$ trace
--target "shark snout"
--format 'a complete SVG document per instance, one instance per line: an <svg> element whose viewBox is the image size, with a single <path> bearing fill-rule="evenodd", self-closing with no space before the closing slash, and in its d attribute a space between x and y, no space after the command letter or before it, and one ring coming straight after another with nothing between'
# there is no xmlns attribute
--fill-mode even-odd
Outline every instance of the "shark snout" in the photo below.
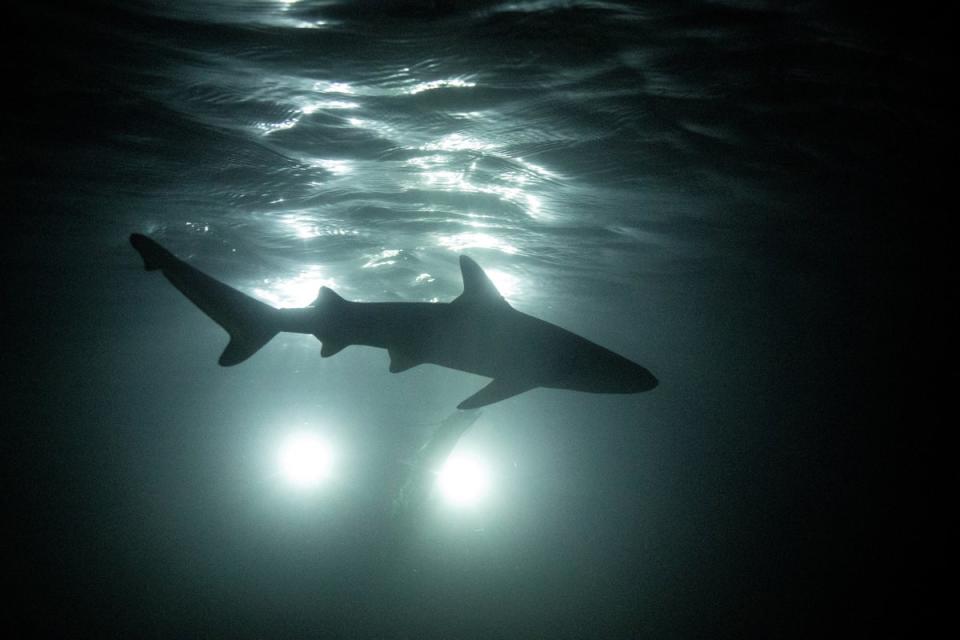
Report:
<svg viewBox="0 0 960 640"><path fill-rule="evenodd" d="M659 385L659 381L649 370L633 362L624 359L620 367L611 371L612 376L608 382L607 392L638 393L652 390Z"/></svg>
<svg viewBox="0 0 960 640"><path fill-rule="evenodd" d="M658 386L659 382L657 378L650 370L631 360L617 354L613 354L608 371L610 387L616 387L616 392L625 393L638 393L652 390Z"/></svg>
<svg viewBox="0 0 960 640"><path fill-rule="evenodd" d="M637 393L651 390L658 386L659 381L648 369L624 357L604 349L593 351L594 359L583 358L579 367L561 382L558 387L598 393Z"/></svg>
<svg viewBox="0 0 960 640"><path fill-rule="evenodd" d="M651 390L658 386L659 382L657 378L647 369L641 366L637 365L638 372L634 377L635 392L642 392Z"/></svg>

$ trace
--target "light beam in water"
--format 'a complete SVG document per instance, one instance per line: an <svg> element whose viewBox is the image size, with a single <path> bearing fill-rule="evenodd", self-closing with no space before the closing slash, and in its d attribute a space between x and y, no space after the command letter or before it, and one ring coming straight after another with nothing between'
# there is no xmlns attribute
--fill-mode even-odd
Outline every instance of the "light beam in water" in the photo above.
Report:
<svg viewBox="0 0 960 640"><path fill-rule="evenodd" d="M333 457L331 448L328 443L313 433L307 432L299 432L288 436L281 445L278 456L281 473L290 485L299 489L311 489L317 487L331 475Z"/></svg>
<svg viewBox="0 0 960 640"><path fill-rule="evenodd" d="M486 466L480 459L468 454L454 452L446 461L440 471L437 478L437 486L443 498L450 504L456 506L468 506L473 505L483 500L489 492L490 482L489 474Z"/></svg>

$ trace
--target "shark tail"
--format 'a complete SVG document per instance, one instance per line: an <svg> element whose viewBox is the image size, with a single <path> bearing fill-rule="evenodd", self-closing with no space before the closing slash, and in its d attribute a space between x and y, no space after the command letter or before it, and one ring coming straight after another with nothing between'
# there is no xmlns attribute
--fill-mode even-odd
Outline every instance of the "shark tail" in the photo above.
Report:
<svg viewBox="0 0 960 640"><path fill-rule="evenodd" d="M131 234L130 243L141 255L146 271L160 270L169 281L208 316L229 333L230 341L218 360L220 366L232 366L246 360L273 338L281 330L282 324L279 310L228 286L182 261L153 240L141 234Z"/></svg>

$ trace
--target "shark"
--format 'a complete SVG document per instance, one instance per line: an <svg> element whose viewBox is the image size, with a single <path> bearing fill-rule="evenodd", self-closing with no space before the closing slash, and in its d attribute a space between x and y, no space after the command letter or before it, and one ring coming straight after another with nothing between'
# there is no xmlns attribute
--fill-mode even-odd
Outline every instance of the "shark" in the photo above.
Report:
<svg viewBox="0 0 960 640"><path fill-rule="evenodd" d="M229 334L229 341L217 362L227 368L245 361L281 331L314 335L321 343L320 357L331 357L352 344L386 349L390 357L389 371L396 374L427 363L491 378L491 382L456 406L463 410L481 408L539 387L595 393L628 394L649 391L658 386L658 380L646 367L572 332L513 308L478 264L465 254L458 257L463 281L463 293L450 302L356 302L346 300L328 287L322 287L315 301L303 308L277 308L247 295L188 264L149 237L135 233L129 236L147 271L160 271L168 281Z"/></svg>

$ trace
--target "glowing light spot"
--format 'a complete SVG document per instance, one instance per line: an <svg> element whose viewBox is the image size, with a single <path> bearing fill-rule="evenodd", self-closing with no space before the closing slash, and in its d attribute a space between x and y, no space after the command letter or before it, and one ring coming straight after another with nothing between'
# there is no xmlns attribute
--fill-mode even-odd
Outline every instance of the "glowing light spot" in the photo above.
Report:
<svg viewBox="0 0 960 640"><path fill-rule="evenodd" d="M316 221L311 216L303 214L291 213L283 216L280 221L284 225L291 229L297 238L307 240L322 235L318 228Z"/></svg>
<svg viewBox="0 0 960 640"><path fill-rule="evenodd" d="M327 100L325 101L316 101L306 104L300 108L302 113L308 115L320 110L331 110L354 109L359 108L359 104L355 102L340 100Z"/></svg>
<svg viewBox="0 0 960 640"><path fill-rule="evenodd" d="M209 225L204 223L190 222L185 222L186 226L193 230L201 233L205 233L209 231Z"/></svg>
<svg viewBox="0 0 960 640"><path fill-rule="evenodd" d="M408 90L408 94L417 94L426 91L444 88L467 88L476 86L476 83L459 78L452 78L448 79L444 79L418 83Z"/></svg>
<svg viewBox="0 0 960 640"><path fill-rule="evenodd" d="M400 255L401 251L398 249L388 249L382 251L378 254L371 256L362 268L373 268L395 264L396 262L395 258Z"/></svg>
<svg viewBox="0 0 960 640"><path fill-rule="evenodd" d="M527 193L525 197L527 206L527 210L530 215L535 218L539 217L542 211L542 198Z"/></svg>
<svg viewBox="0 0 960 640"><path fill-rule="evenodd" d="M333 456L329 444L311 432L300 432L289 436L283 443L279 451L278 460L282 474L289 484L300 489L308 489L316 487L329 477L332 469Z"/></svg>
<svg viewBox="0 0 960 640"><path fill-rule="evenodd" d="M447 460L438 474L437 487L445 500L449 503L456 506L469 506L477 503L484 499L489 492L490 480L487 468L478 458L464 454L454 453Z"/></svg>
<svg viewBox="0 0 960 640"><path fill-rule="evenodd" d="M424 156L408 159L405 163L427 173L428 172L438 166L448 166L451 161L450 156L439 154L436 155Z"/></svg>
<svg viewBox="0 0 960 640"><path fill-rule="evenodd" d="M459 191L467 193L477 191L474 187L468 183L463 174L455 171L439 170L433 170L422 172L423 181L426 185L450 190Z"/></svg>
<svg viewBox="0 0 960 640"><path fill-rule="evenodd" d="M390 140L397 138L402 138L405 134L392 125L381 121L352 117L345 120L350 126L372 132L383 139Z"/></svg>
<svg viewBox="0 0 960 640"><path fill-rule="evenodd" d="M533 172L543 177L556 180L561 178L560 175L547 169L543 166L532 163L521 158L515 158L515 161L528 170Z"/></svg>
<svg viewBox="0 0 960 640"><path fill-rule="evenodd" d="M518 249L514 246L503 240L489 234L477 232L465 232L439 238L438 243L442 246L458 253L470 248L493 249L511 255L517 253Z"/></svg>
<svg viewBox="0 0 960 640"><path fill-rule="evenodd" d="M472 112L463 112L451 113L450 116L458 119L469 120L479 120L487 118L487 113L480 111L476 111Z"/></svg>
<svg viewBox="0 0 960 640"><path fill-rule="evenodd" d="M310 160L309 165L316 167L321 168L337 176L343 175L353 172L353 167L350 161L346 160L322 159Z"/></svg>
<svg viewBox="0 0 960 640"><path fill-rule="evenodd" d="M496 148L498 145L482 141L478 139L458 133L453 133L439 139L438 141L424 145L419 149L427 151L488 151Z"/></svg>
<svg viewBox="0 0 960 640"><path fill-rule="evenodd" d="M264 136L269 135L277 131L290 129L296 126L299 122L301 116L299 115L277 123L267 123L263 122L256 125L256 128L262 131Z"/></svg>
<svg viewBox="0 0 960 640"><path fill-rule="evenodd" d="M540 197L525 192L521 187L495 185L480 185L472 183L469 179L467 171L456 171L433 168L449 163L444 156L438 155L410 160L407 163L417 168L423 184L428 187L463 193L474 193L489 194L519 207L525 211L530 217L538 219L543 217L543 203ZM510 180L509 177L501 176L502 179ZM515 182L526 182L519 180L511 180Z"/></svg>
<svg viewBox="0 0 960 640"><path fill-rule="evenodd" d="M348 83L340 82L317 81L313 85L313 90L323 93L333 93L351 95L356 93L355 89Z"/></svg>

